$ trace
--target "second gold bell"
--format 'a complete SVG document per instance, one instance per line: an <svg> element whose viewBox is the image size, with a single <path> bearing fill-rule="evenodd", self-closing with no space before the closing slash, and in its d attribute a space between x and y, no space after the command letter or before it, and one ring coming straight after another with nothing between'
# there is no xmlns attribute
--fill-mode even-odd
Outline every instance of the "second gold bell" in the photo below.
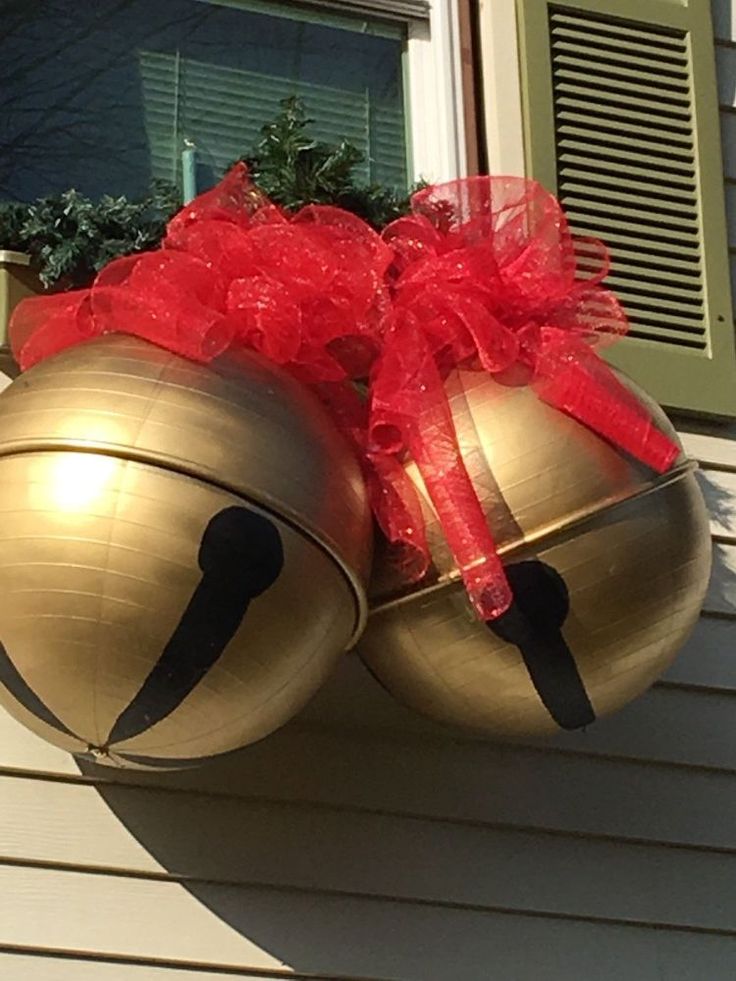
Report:
<svg viewBox="0 0 736 981"><path fill-rule="evenodd" d="M670 663L698 617L710 572L710 545L705 507L690 464L682 457L660 478L634 462L579 423L540 401L529 387L505 387L480 373L462 372L450 377L448 394L463 457L499 547L515 597L512 608L494 623L480 623L472 612L458 573L415 467L408 467L425 509L433 566L429 577L418 586L407 587L379 557L372 587L372 614L358 649L366 664L388 690L407 705L440 721L510 737L533 736L582 727L617 709L649 687ZM657 425L676 441L676 434L660 409L639 392Z"/></svg>

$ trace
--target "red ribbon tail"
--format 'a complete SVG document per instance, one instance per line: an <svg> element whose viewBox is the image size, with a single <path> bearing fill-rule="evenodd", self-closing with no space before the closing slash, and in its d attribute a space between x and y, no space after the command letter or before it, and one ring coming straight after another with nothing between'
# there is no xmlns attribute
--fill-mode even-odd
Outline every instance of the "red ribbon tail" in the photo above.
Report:
<svg viewBox="0 0 736 981"><path fill-rule="evenodd" d="M382 432L400 436L417 465L449 546L464 580L470 600L479 617L484 620L495 619L508 609L512 601L512 594L481 505L464 464L443 383L432 354L420 330L408 321L391 339L384 354L379 376L374 380L371 437L380 446Z"/></svg>
<svg viewBox="0 0 736 981"><path fill-rule="evenodd" d="M430 564L429 551L426 540L424 516L416 489L401 463L394 455L386 453L371 454L367 451L368 405L349 381L316 383L311 387L328 410L337 427L354 450L361 465L374 516L391 547L390 558L407 581L416 582L424 577Z"/></svg>
<svg viewBox="0 0 736 981"><path fill-rule="evenodd" d="M453 432L444 434L438 441L436 435L429 439L417 433L409 442L410 450L419 468L448 543L459 568L471 602L481 620L494 620L509 608L513 597L481 506L464 464ZM458 457L447 467L448 450Z"/></svg>
<svg viewBox="0 0 736 981"><path fill-rule="evenodd" d="M646 410L617 378L608 366L595 355L591 354L595 361L595 366L573 360L535 384L537 393L543 401L571 416L657 473L665 473L670 469L681 453L679 446L657 428Z"/></svg>
<svg viewBox="0 0 736 981"><path fill-rule="evenodd" d="M374 515L380 528L391 547L389 558L408 582L417 582L426 575L431 561L426 537L425 520L417 491L401 462L394 455L372 454L364 458L364 473Z"/></svg>

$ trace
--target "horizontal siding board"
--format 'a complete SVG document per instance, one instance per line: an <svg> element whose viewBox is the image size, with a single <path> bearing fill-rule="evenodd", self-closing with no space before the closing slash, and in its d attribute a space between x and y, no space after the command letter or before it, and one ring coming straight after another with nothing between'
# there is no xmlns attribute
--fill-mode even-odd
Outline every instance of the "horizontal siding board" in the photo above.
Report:
<svg viewBox="0 0 736 981"><path fill-rule="evenodd" d="M711 524L711 532L716 535L723 536L732 536L736 542L736 473L701 469L696 475L709 511Z"/></svg>
<svg viewBox="0 0 736 981"><path fill-rule="evenodd" d="M734 770L736 762L736 702L733 695L703 694L659 687L628 705L614 716L601 720L585 732L559 735L553 742L559 747L657 761L672 761Z"/></svg>
<svg viewBox="0 0 736 981"><path fill-rule="evenodd" d="M732 248L736 245L736 186L727 184L725 189L726 195L727 228L729 247Z"/></svg>
<svg viewBox="0 0 736 981"><path fill-rule="evenodd" d="M716 543L713 547L713 568L710 584L704 604L704 609L712 613L727 614L736 617L736 545L728 543Z"/></svg>
<svg viewBox="0 0 736 981"><path fill-rule="evenodd" d="M675 935L668 933L659 936L659 974L655 976L658 981L730 981L734 974L732 945L730 938L706 938L701 938L691 935Z"/></svg>
<svg viewBox="0 0 736 981"><path fill-rule="evenodd" d="M426 902L663 924L675 927L708 928L736 931L736 855L681 849L675 861L669 848L447 823L376 814L346 814L321 810L303 811L295 821L295 810L265 803L198 797L187 802L186 821L181 820L181 802L170 795L128 788L97 788L0 778L4 823L0 860L104 869L182 879L196 896L202 883L265 884L286 889L313 890ZM686 891L679 889L681 879L693 883ZM566 871L574 866L576 875L567 878Z"/></svg>
<svg viewBox="0 0 736 981"><path fill-rule="evenodd" d="M713 18L714 30L716 39L727 41L736 41L736 0L712 0L711 6Z"/></svg>
<svg viewBox="0 0 736 981"><path fill-rule="evenodd" d="M716 62L719 102L722 107L736 107L736 48L721 46L716 48Z"/></svg>
<svg viewBox="0 0 736 981"><path fill-rule="evenodd" d="M663 676L663 680L667 683L689 685L736 693L736 622L706 615L701 617L695 628L671 666Z"/></svg>
<svg viewBox="0 0 736 981"><path fill-rule="evenodd" d="M72 956L65 957L16 952L0 954L0 977L13 981L137 981L225 981L229 978L239 978L250 981L271 981L283 977L282 973L242 973L236 969L216 973L191 967L181 968L157 965L82 959ZM651 976L666 981L718 981L723 969L728 969L734 958L734 943L729 937L672 934L668 931L654 937L660 974ZM509 972L501 980L490 964L484 981L530 981L529 976L522 972L521 957L517 957L516 970L511 963ZM346 976L290 974L293 981L318 981L327 977L336 981L354 981ZM631 949L616 935L614 939L615 953L622 952L630 957ZM555 981L562 978L569 981L569 975L552 976L548 970L533 980ZM592 944L602 932L600 928L595 928L595 933L587 939ZM608 973L602 977L614 978L616 973Z"/></svg>
<svg viewBox="0 0 736 981"><path fill-rule="evenodd" d="M657 978L660 932L629 926L331 897L319 897L214 885L202 888L197 899L178 884L36 869L0 867L0 943L152 958L163 958L259 969L286 966L297 972L419 981L511 979L548 978L593 978L620 981L622 963L629 977ZM725 946L717 936L727 977L736 971L736 939Z"/></svg>
<svg viewBox="0 0 736 981"><path fill-rule="evenodd" d="M353 811L367 810L456 822L484 823L715 848L736 848L736 778L732 773L652 765L650 761L618 760L601 756L463 741L454 732L437 739L417 738L412 733L313 729L293 726L230 758L183 774L126 774L87 765L85 770L94 777L162 786L172 792L183 814L186 810L188 791L284 802L295 807L294 821L298 823L300 810L324 806L344 811L347 823ZM0 746L7 747L32 736L0 714Z"/></svg>
<svg viewBox="0 0 736 981"><path fill-rule="evenodd" d="M36 953L0 952L0 977L9 981L97 981L227 981L231 979L242 979L246 981L272 981L285 977L283 973L261 973L230 971L226 974L199 970L195 967L180 968L144 963L105 961L96 958L87 960L72 956L54 956L40 951ZM292 981L300 981L306 976L291 974ZM313 977L306 981L315 981Z"/></svg>
<svg viewBox="0 0 736 981"><path fill-rule="evenodd" d="M179 885L105 876L0 866L0 944L56 948L96 953L221 963L241 967L266 968L282 967L281 961L229 924L226 918L208 908ZM250 908L249 897L234 889L222 889L223 907L240 900L244 914ZM258 904L254 909L254 926L258 918Z"/></svg>
<svg viewBox="0 0 736 981"><path fill-rule="evenodd" d="M721 140L724 171L725 177L731 179L736 178L736 113L722 111L720 115Z"/></svg>
<svg viewBox="0 0 736 981"><path fill-rule="evenodd" d="M736 471L736 427L732 424L724 425L717 428L713 426L706 426L698 427L691 419L688 430L679 432L684 447L690 456L699 461L703 469L716 468L732 468Z"/></svg>
<svg viewBox="0 0 736 981"><path fill-rule="evenodd" d="M599 720L586 731L563 734L543 744L576 752L595 753L672 763L729 768L736 768L736 702L733 695L726 693L705 693L656 687L611 717ZM448 731L404 709L389 698L358 664L348 658L301 717L336 726L354 727L361 720L372 728L382 728L395 733L406 732L449 737ZM734 597L736 582L723 583L723 596L712 591L711 604L725 607ZM483 739L468 733L464 738L469 742ZM350 684L350 697L346 698L346 684Z"/></svg>

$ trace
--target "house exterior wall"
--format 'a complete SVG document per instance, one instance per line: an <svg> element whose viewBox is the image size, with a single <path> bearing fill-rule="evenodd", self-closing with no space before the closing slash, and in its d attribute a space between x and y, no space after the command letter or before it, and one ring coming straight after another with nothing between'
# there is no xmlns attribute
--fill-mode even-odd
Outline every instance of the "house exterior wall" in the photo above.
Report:
<svg viewBox="0 0 736 981"><path fill-rule="evenodd" d="M351 655L304 715L280 732L228 761L173 776L124 773L77 764L0 713L0 979L46 981L214 981L223 977L419 981L651 981L725 981L736 976L736 428L681 422L686 447L702 464L701 480L712 514L716 566L706 606L695 632L673 668L650 692L613 718L546 744L497 745L463 734L442 731L394 704ZM736 175L736 2L714 0L727 177ZM729 185L732 242L736 245L736 191Z"/></svg>

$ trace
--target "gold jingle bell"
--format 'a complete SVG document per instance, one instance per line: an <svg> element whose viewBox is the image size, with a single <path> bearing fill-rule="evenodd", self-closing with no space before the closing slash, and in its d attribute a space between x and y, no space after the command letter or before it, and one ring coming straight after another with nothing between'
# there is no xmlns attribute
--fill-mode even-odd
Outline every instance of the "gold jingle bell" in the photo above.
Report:
<svg viewBox="0 0 736 981"><path fill-rule="evenodd" d="M448 396L463 458L499 548L514 595L513 607L495 622L482 623L475 616L415 465L407 466L425 511L433 568L427 580L408 587L385 560L378 557L371 592L371 615L358 652L379 681L402 702L433 719L503 737L533 737L581 727L619 708L649 687L668 665L698 618L709 577L710 553L707 513L690 463L681 456L670 471L659 478L571 418L542 402L528 386L510 388L479 372L459 372L448 381ZM676 442L674 430L657 405L636 390L658 427Z"/></svg>
<svg viewBox="0 0 736 981"><path fill-rule="evenodd" d="M259 740L293 716L320 686L333 664L362 629L372 532L369 508L358 464L320 405L301 385L255 354L242 353L207 368L130 337L110 336L73 347L25 372L0 397L0 704L37 734L60 747L112 765L167 768L187 765Z"/></svg>

